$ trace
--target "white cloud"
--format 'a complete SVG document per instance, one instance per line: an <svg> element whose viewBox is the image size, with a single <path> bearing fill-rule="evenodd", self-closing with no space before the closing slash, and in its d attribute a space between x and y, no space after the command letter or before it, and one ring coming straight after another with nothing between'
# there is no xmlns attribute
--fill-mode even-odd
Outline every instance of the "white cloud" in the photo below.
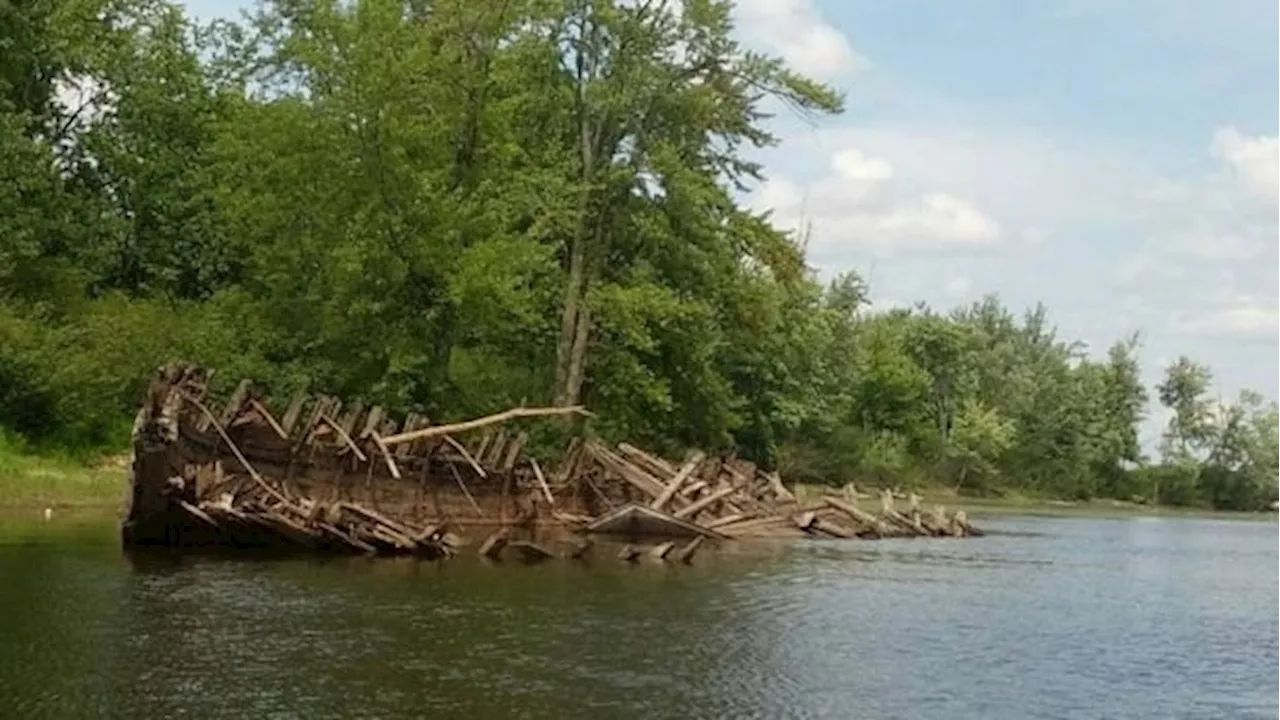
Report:
<svg viewBox="0 0 1280 720"><path fill-rule="evenodd" d="M1280 198L1280 139L1276 136L1245 136L1233 126L1219 128L1214 134L1211 146L1213 155L1220 160L1231 170L1245 192L1250 196L1274 206Z"/></svg>
<svg viewBox="0 0 1280 720"><path fill-rule="evenodd" d="M1280 330L1280 313L1275 298L1265 298L1244 295L1230 298L1210 310L1195 314L1188 318L1175 321L1174 330L1182 334L1216 337L1257 338L1275 337Z"/></svg>
<svg viewBox="0 0 1280 720"><path fill-rule="evenodd" d="M887 214L869 217L869 227L902 241L909 242L913 239L921 239L926 243L987 246L999 239L1001 232L999 225L968 201L943 193L929 193L922 196L917 202L895 208Z"/></svg>
<svg viewBox="0 0 1280 720"><path fill-rule="evenodd" d="M894 172L892 164L882 159L870 157L858 149L850 148L836 153L833 157L832 162L833 167L841 177L851 180L859 180L872 182L886 180L892 177Z"/></svg>
<svg viewBox="0 0 1280 720"><path fill-rule="evenodd" d="M828 81L846 77L867 66L868 62L854 50L848 38L839 30L825 21L811 0L740 0L736 4L735 13L740 31L746 35L751 43L781 57L790 68L802 74Z"/></svg>
<svg viewBox="0 0 1280 720"><path fill-rule="evenodd" d="M962 276L958 276L947 281L944 286L944 290L949 297L958 298L965 296L972 288L972 282L966 277Z"/></svg>
<svg viewBox="0 0 1280 720"><path fill-rule="evenodd" d="M752 195L752 205L761 210L772 210L777 227L793 229L807 223L812 231L810 250L815 260L824 265L848 266L854 255L864 252L880 254L908 251L986 248L1001 240L1002 226L972 202L950 193L937 191L918 192L908 183L894 182L896 171L891 163L850 146L832 153L828 172L803 190L785 177L769 181Z"/></svg>

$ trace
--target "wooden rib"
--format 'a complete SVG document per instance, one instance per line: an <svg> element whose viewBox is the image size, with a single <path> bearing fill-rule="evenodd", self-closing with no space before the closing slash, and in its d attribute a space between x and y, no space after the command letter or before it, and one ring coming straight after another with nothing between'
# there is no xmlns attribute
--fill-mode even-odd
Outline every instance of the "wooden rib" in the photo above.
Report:
<svg viewBox="0 0 1280 720"><path fill-rule="evenodd" d="M479 517L484 517L485 513L472 495L455 467L451 463L448 466L457 484Z"/></svg>
<svg viewBox="0 0 1280 720"><path fill-rule="evenodd" d="M487 473L485 470L467 450L463 445L449 435L445 435L442 440L459 452L481 479L487 478Z"/></svg>
<svg viewBox="0 0 1280 720"><path fill-rule="evenodd" d="M414 431L396 434L382 439L385 444L389 446L409 441L463 432L515 419L522 418L575 414L590 416L591 414L579 405L568 407L520 408L514 408L502 412L468 421L432 427Z"/></svg>
<svg viewBox="0 0 1280 720"><path fill-rule="evenodd" d="M287 497L270 485L266 481L248 461L211 412L203 403L189 394L182 392L182 396L189 402L193 403L209 420L224 442L226 442L234 455L256 483L266 492L287 505L292 506L291 502Z"/></svg>
<svg viewBox="0 0 1280 720"><path fill-rule="evenodd" d="M392 477L398 480L402 478L401 473L384 440L376 431L370 433L371 438L382 454L386 465Z"/></svg>
<svg viewBox="0 0 1280 720"><path fill-rule="evenodd" d="M359 461L364 462L368 461L366 454L362 451L347 432L334 420L326 414L321 414L319 418L319 422L326 424L335 431L344 444L355 456Z"/></svg>
<svg viewBox="0 0 1280 720"><path fill-rule="evenodd" d="M380 406L375 406L370 409L362 429L355 437L363 439L379 432L381 424L387 419L385 410Z"/></svg>
<svg viewBox="0 0 1280 720"><path fill-rule="evenodd" d="M244 379L240 383L230 397L220 416L215 416L210 412L210 420L217 423L220 426L224 426L230 423L238 413L249 390L251 383L249 379Z"/></svg>
<svg viewBox="0 0 1280 720"><path fill-rule="evenodd" d="M349 406L346 412L339 416L334 412L329 413L331 418L335 419L339 424L343 431L354 438L360 437L356 430L356 426L360 418L363 408L362 403L357 399L353 404Z"/></svg>
<svg viewBox="0 0 1280 720"><path fill-rule="evenodd" d="M300 391L294 395L281 421L281 426L287 435L291 434L300 416L304 404L308 396L307 393Z"/></svg>
<svg viewBox="0 0 1280 720"><path fill-rule="evenodd" d="M531 457L529 461L538 482L550 506L555 506L555 500L544 476L543 472L535 459Z"/></svg>
<svg viewBox="0 0 1280 720"><path fill-rule="evenodd" d="M217 521L213 519L210 515L200 508L184 500L179 500L178 504L187 512L211 527L221 530L221 527Z"/></svg>
<svg viewBox="0 0 1280 720"><path fill-rule="evenodd" d="M275 418L266 406L258 400L251 398L249 402L252 408L259 413L266 422L279 437L284 440L288 439L289 435Z"/></svg>
<svg viewBox="0 0 1280 720"><path fill-rule="evenodd" d="M509 470L513 469L524 445L527 441L527 434L522 432L515 439L505 450L505 458L502 463L503 470Z"/></svg>

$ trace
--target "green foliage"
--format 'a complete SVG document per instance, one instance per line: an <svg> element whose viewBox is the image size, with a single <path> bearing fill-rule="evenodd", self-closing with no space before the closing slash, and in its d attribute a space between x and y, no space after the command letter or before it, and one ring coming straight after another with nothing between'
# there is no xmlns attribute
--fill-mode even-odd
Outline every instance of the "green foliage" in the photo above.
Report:
<svg viewBox="0 0 1280 720"><path fill-rule="evenodd" d="M766 97L813 118L841 111L841 96L734 41L729 2L626 3L609 0L436 3L396 0L267 0L247 22L196 26L168 0L75 0L0 5L0 426L38 446L121 447L142 382L159 363L182 358L216 367L220 383L251 376L280 396L304 387L399 407L445 422L525 403L582 402L598 413L586 431L678 456L689 446L739 454L800 481L951 485L965 492L1124 497L1238 508L1265 506L1276 494L1276 409L1252 395L1221 409L1206 401L1208 370L1181 359L1156 393L1173 414L1160 467L1144 467L1137 436L1148 396L1139 378L1137 337L1123 339L1099 359L1056 335L1042 306L1017 317L993 297L943 315L924 307L875 313L864 278L850 271L824 282L807 269L802 243L741 206L734 193L761 174L744 150L778 143L763 123ZM548 426L533 442L554 447L569 428Z"/></svg>

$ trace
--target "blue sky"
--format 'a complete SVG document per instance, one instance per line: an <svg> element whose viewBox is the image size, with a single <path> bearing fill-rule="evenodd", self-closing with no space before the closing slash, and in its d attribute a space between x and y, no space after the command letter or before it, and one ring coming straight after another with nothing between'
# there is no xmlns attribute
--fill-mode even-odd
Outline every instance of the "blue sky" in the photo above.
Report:
<svg viewBox="0 0 1280 720"><path fill-rule="evenodd" d="M1145 377L1154 384L1162 366L1182 352L1213 366L1225 398L1248 386L1276 399L1279 394L1277 204L1278 8L1273 0L740 0L736 16L742 41L846 92L845 115L811 124L782 112L772 123L784 144L761 154L768 178L746 201L772 211L779 227L809 227L810 260L824 275L855 268L869 278L877 307L924 301L944 308L995 292L1016 309L1044 301L1063 334L1084 339L1096 353L1131 331L1142 331ZM188 0L197 16L233 15L248 3ZM1155 411L1147 429L1152 439L1164 417Z"/></svg>

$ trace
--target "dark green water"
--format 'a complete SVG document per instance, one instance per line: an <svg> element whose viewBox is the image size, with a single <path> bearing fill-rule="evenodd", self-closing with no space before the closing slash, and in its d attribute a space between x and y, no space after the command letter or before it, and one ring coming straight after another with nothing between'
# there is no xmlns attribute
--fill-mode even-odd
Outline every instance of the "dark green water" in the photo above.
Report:
<svg viewBox="0 0 1280 720"><path fill-rule="evenodd" d="M621 566L610 557L592 565L492 566L465 557L442 565L389 561L257 561L136 559L121 555L110 523L17 525L0 517L0 610L0 716L22 718L410 718L1277 718L1278 628L1277 524L1187 519L986 519L985 526L1010 533L962 541L927 540L803 544L744 555L700 555L698 567Z"/></svg>

